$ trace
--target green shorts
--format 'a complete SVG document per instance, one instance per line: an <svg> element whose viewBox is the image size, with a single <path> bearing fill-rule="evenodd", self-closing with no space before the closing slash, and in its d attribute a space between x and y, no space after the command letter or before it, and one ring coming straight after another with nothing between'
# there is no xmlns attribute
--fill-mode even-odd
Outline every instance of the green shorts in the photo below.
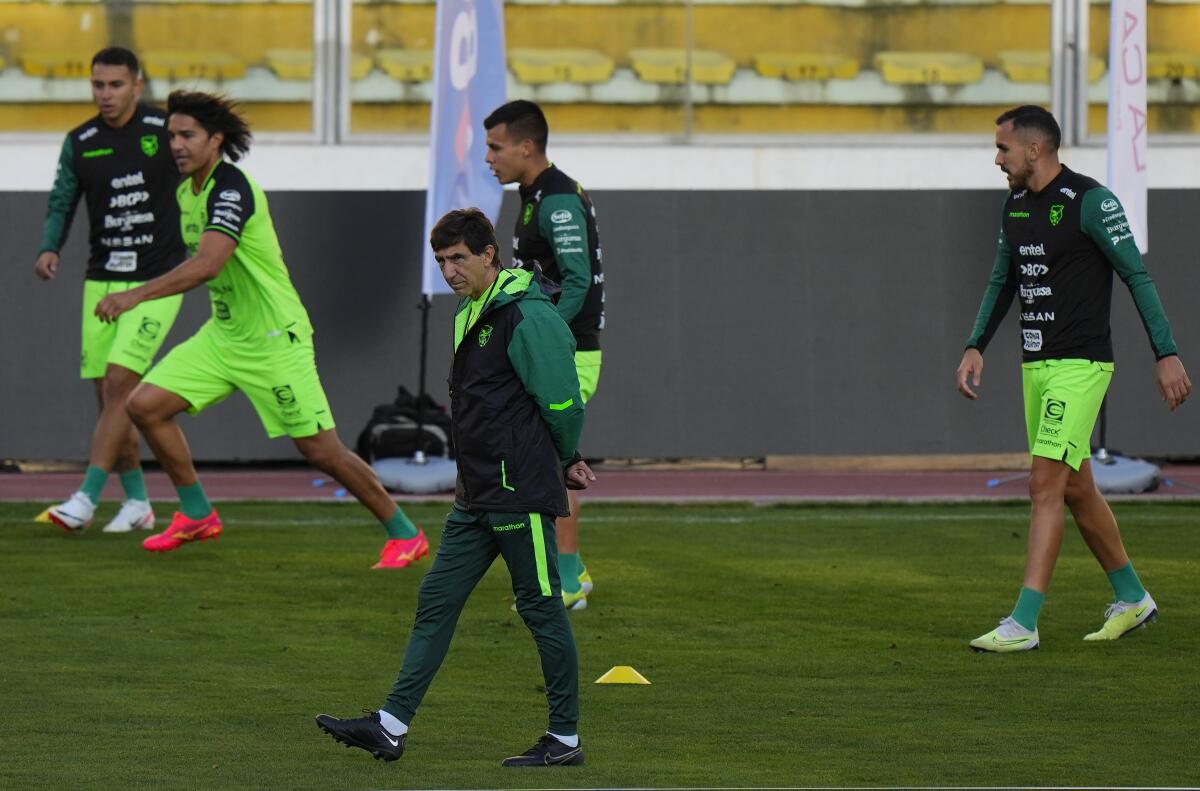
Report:
<svg viewBox="0 0 1200 791"><path fill-rule="evenodd" d="M1059 359L1022 364L1022 375L1028 439L1031 455L1063 461L1076 471L1091 454L1091 436L1100 408L1114 371L1113 363L1074 359Z"/></svg>
<svg viewBox="0 0 1200 791"><path fill-rule="evenodd" d="M591 399L597 389L602 359L602 353L599 349L594 351L576 351L574 357L580 388L580 395L585 404Z"/></svg>
<svg viewBox="0 0 1200 791"><path fill-rule="evenodd" d="M80 367L80 376L84 379L104 378L108 364L119 365L141 375L145 373L166 337L180 309L182 294L143 302L111 323L102 322L94 314L95 307L108 294L126 291L142 284L135 282L84 280Z"/></svg>
<svg viewBox="0 0 1200 791"><path fill-rule="evenodd" d="M334 421L316 369L314 349L311 339L284 334L265 338L253 347L225 340L209 320L193 336L174 348L145 376L144 381L179 395L189 403L189 413L195 414L222 400L236 390L242 391L252 403L269 437L287 436L297 438L312 436L321 430L334 428Z"/></svg>

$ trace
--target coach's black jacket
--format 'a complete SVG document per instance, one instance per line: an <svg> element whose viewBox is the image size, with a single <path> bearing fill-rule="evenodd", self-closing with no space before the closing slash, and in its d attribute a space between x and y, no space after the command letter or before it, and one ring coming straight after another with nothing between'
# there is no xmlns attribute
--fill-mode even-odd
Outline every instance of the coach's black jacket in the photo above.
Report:
<svg viewBox="0 0 1200 791"><path fill-rule="evenodd" d="M563 468L575 458L585 415L574 362L575 340L544 289L556 289L538 270L501 269L490 298L470 325L472 299L462 298L455 317L455 351L449 380L453 436L458 468L455 504L464 510L550 514L564 517L569 514Z"/></svg>

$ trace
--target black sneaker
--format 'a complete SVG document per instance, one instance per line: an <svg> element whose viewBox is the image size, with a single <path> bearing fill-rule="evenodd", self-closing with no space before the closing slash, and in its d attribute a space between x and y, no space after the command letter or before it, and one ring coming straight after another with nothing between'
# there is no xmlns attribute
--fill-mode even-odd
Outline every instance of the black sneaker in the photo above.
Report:
<svg viewBox="0 0 1200 791"><path fill-rule="evenodd" d="M535 744L521 755L510 757L502 761L502 766L511 767L533 767L583 765L584 759L581 743L575 747L569 747L547 732L541 736Z"/></svg>
<svg viewBox="0 0 1200 791"><path fill-rule="evenodd" d="M392 761L399 759L404 752L407 734L393 736L381 725L378 713L368 711L367 716L350 719L340 719L322 713L315 718L318 727L333 737L337 741L349 747L358 747L371 753L374 758Z"/></svg>

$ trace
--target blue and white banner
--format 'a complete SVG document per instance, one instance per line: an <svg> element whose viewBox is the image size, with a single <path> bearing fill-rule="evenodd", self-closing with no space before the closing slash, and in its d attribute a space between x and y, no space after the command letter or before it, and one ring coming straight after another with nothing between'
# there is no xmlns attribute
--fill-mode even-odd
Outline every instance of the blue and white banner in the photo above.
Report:
<svg viewBox="0 0 1200 791"><path fill-rule="evenodd" d="M494 223L498 216L503 190L485 163L486 147L482 120L506 100L506 73L503 0L437 0L434 60L434 92L431 109L430 166L426 205L423 268L423 294L452 293L441 276L428 244L428 238L435 222L449 210L474 206L482 210Z"/></svg>
<svg viewBox="0 0 1200 791"><path fill-rule="evenodd" d="M1109 63L1108 160L1107 185L1122 203L1135 240L1141 252L1146 254L1148 246L1147 175L1146 32L1146 0L1112 0Z"/></svg>

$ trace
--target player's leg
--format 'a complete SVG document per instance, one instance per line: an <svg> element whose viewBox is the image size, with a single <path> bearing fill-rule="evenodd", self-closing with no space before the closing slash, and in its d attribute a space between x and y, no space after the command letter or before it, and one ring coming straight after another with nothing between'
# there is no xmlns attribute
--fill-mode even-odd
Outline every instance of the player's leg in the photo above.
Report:
<svg viewBox="0 0 1200 791"><path fill-rule="evenodd" d="M424 534L392 500L371 468L344 446L336 434L334 420L316 368L314 350L311 340L289 334L265 340L262 348L237 360L234 381L252 403L270 437L289 436L310 463L335 479L369 509L382 525L388 537L375 568L402 568L428 553L428 542Z"/></svg>
<svg viewBox="0 0 1200 791"><path fill-rule="evenodd" d="M1023 389L1027 434L1031 455L1030 491L1031 515L1023 584L1012 612L1001 620L997 628L971 641L970 646L977 651L1010 652L1036 649L1039 645L1037 622L1061 544L1065 526L1063 511L1066 486L1071 467L1063 462L1067 447L1061 426L1061 416L1056 400L1049 396L1049 386L1053 372L1049 367L1050 361L1023 364L1022 369Z"/></svg>
<svg viewBox="0 0 1200 791"><path fill-rule="evenodd" d="M555 521L553 516L534 513L492 513L487 516L511 576L518 611L534 638L540 658L549 709L549 720L545 735L523 754L506 759L502 764L509 766L575 765L584 762L578 735L579 701L577 651L569 618L561 599L561 580L557 561Z"/></svg>
<svg viewBox="0 0 1200 791"><path fill-rule="evenodd" d="M170 551L190 541L216 538L222 531L221 521L199 481L187 441L176 420L177 415L185 411L195 414L227 397L235 389L227 375L220 349L210 336L205 325L196 334L173 349L151 370L129 398L127 406L131 419L145 438L176 490L181 505L167 530L143 541L143 547L151 551Z"/></svg>
<svg viewBox="0 0 1200 791"><path fill-rule="evenodd" d="M557 520L556 530L564 603L569 610L586 609L588 596L593 590L593 580L582 559L579 547L580 498L574 490L568 490L568 496L570 515ZM600 350L575 352L575 361L582 401L587 404L594 395L598 385L602 359Z"/></svg>
<svg viewBox="0 0 1200 791"><path fill-rule="evenodd" d="M1157 606L1139 578L1127 553L1115 517L1095 483L1089 458L1085 458L1071 475L1066 492L1066 502L1086 543L1105 573L1113 590L1113 601L1105 611L1105 622L1100 629L1085 636L1086 640L1113 640L1157 618ZM1074 433L1081 436L1086 429L1089 438L1112 375L1112 365L1105 362L1072 369L1071 400L1080 406L1077 417L1085 423L1073 429Z"/></svg>
<svg viewBox="0 0 1200 791"><path fill-rule="evenodd" d="M109 351L104 381L105 405L93 439L92 464L118 472L125 494L125 502L116 517L104 528L105 532L124 532L135 529L149 529L153 527L154 517L150 504L140 463L138 438L126 408L128 398L150 366L175 320L182 303L182 294L143 302L116 320L116 333ZM139 283L113 283L109 289L113 292L135 287Z"/></svg>
<svg viewBox="0 0 1200 791"><path fill-rule="evenodd" d="M448 515L436 556L419 589L415 621L409 637L402 666L391 691L381 709L364 717L343 719L324 714L317 717L317 725L340 742L366 750L378 758L395 761L403 752L409 725L446 655L461 612L471 592L493 562L498 551L484 514L455 509Z"/></svg>
<svg viewBox="0 0 1200 791"><path fill-rule="evenodd" d="M99 321L93 314L95 306L108 292L110 283L85 279L82 301L80 375L81 379L92 380L97 399L100 418L104 413L104 379L109 351L116 334L116 326ZM69 499L42 512L35 520L54 523L68 532L82 531L90 525L112 467L100 467L90 464L79 488Z"/></svg>

